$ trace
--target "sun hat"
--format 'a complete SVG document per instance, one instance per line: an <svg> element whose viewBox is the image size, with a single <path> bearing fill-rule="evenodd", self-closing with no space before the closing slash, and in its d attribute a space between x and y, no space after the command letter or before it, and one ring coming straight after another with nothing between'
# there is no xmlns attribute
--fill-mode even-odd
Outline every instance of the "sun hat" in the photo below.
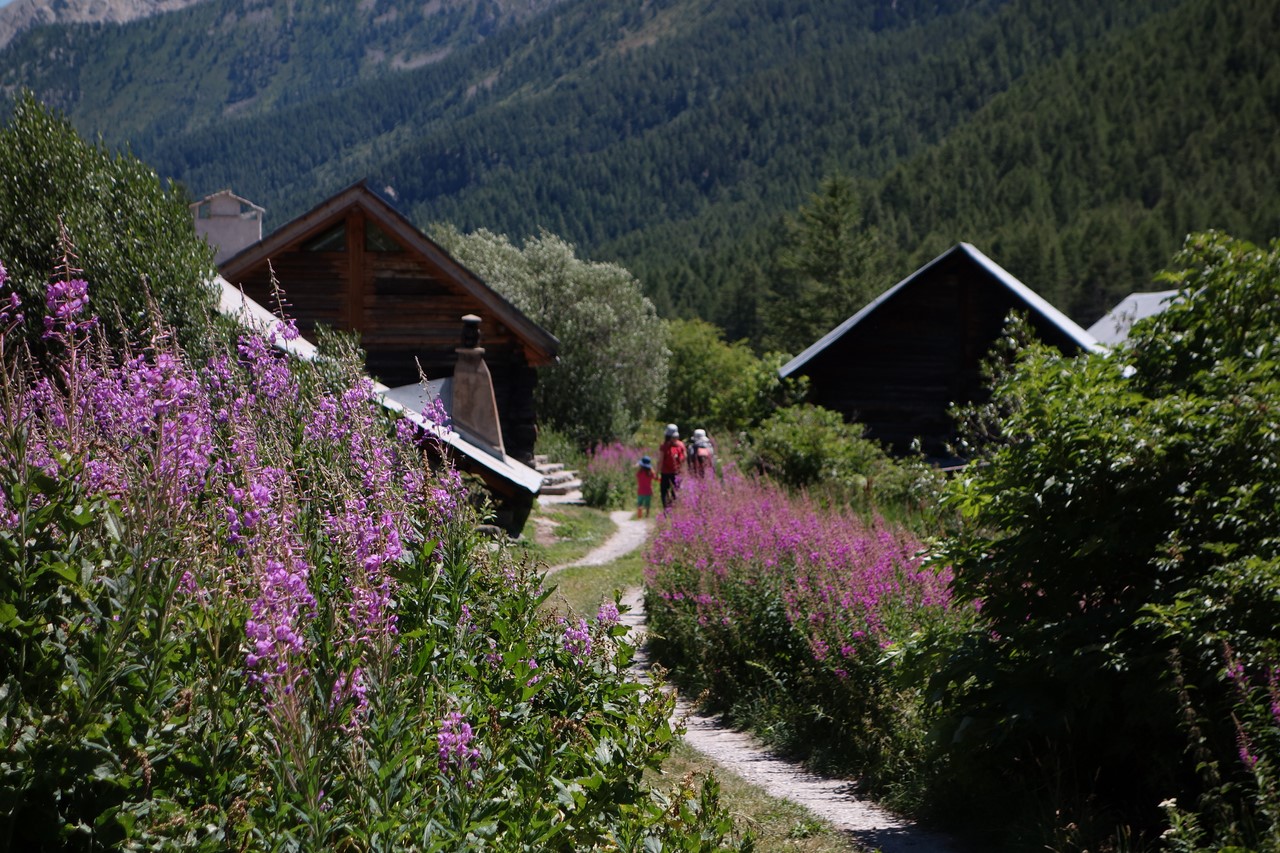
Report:
<svg viewBox="0 0 1280 853"><path fill-rule="evenodd" d="M639 462L639 467L644 468L652 468L652 461L650 457L646 455L641 458Z"/></svg>
<svg viewBox="0 0 1280 853"><path fill-rule="evenodd" d="M693 439L706 438L706 433L704 429L698 428L693 433Z"/></svg>
<svg viewBox="0 0 1280 853"><path fill-rule="evenodd" d="M679 433L677 424L667 424L665 431L665 435L667 438L678 437Z"/></svg>

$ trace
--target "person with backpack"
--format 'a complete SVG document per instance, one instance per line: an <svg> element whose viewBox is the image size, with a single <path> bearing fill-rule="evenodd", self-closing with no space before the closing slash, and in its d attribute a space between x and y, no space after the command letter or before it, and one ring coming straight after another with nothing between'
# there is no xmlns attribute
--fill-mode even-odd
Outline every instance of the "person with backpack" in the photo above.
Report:
<svg viewBox="0 0 1280 853"><path fill-rule="evenodd" d="M695 430L688 448L690 469L695 475L701 477L708 473L714 474L714 447L705 430L700 428Z"/></svg>
<svg viewBox="0 0 1280 853"><path fill-rule="evenodd" d="M677 424L668 424L665 430L665 438L659 449L660 457L660 490L663 509L669 509L676 499L679 483L679 477L683 470L687 455L686 445L680 440Z"/></svg>

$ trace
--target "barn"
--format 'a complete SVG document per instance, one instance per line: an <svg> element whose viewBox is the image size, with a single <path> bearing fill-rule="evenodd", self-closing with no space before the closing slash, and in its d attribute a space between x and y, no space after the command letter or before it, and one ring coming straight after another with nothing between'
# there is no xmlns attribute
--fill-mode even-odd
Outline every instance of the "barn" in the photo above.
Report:
<svg viewBox="0 0 1280 853"><path fill-rule="evenodd" d="M980 368L1012 312L1023 312L1039 339L1069 355L1099 349L1091 335L969 243L960 243L903 279L783 366L779 372L783 378L808 377L811 401L865 425L869 436L897 452L907 452L917 439L926 456L944 460L956 431L948 411L953 404L980 401L986 394Z"/></svg>

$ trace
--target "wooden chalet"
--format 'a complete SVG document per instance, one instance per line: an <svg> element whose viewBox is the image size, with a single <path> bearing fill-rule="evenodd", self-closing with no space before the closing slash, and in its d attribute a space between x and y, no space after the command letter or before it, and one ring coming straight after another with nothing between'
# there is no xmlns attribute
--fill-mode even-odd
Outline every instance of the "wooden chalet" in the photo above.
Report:
<svg viewBox="0 0 1280 853"><path fill-rule="evenodd" d="M219 267L222 276L252 299L272 306L272 270L284 293L288 312L305 336L312 337L317 324L358 333L369 373L390 388L409 386L419 383L419 364L430 381L453 377L459 358L460 332L464 315L478 316L483 358L491 377L506 455L527 464L532 462L537 425L533 394L537 368L555 362L559 342L442 249L363 182L346 189L261 240L235 253Z"/></svg>
<svg viewBox="0 0 1280 853"><path fill-rule="evenodd" d="M372 400L416 424L420 431L436 440L429 446L462 470L477 475L497 498L497 522L510 533L518 534L543 483L542 473L507 456L502 448L502 439L497 430L495 410L489 417L475 417L474 412L467 412L463 417L475 430L473 441L469 430L440 425L423 413L424 405L447 396L457 403L458 393L444 390L453 384L457 376L432 383L433 389L417 385L393 389L376 382L371 389ZM218 275L216 282L220 292L219 310L245 327L273 340L274 347L291 357L314 362L319 356L317 347L303 335L287 340L272 334L279 321L275 314ZM472 402L485 403L492 412L492 392L486 385ZM463 360L479 361L479 353L473 348L463 347Z"/></svg>
<svg viewBox="0 0 1280 853"><path fill-rule="evenodd" d="M1091 335L969 243L960 243L895 285L779 369L784 378L806 376L810 382L810 401L867 426L868 435L898 452L906 452L917 438L925 455L940 460L948 457L947 445L955 438L955 426L947 412L953 404L980 401L986 394L980 367L1002 332L1006 318L1015 311L1024 313L1040 339L1069 355L1099 348Z"/></svg>

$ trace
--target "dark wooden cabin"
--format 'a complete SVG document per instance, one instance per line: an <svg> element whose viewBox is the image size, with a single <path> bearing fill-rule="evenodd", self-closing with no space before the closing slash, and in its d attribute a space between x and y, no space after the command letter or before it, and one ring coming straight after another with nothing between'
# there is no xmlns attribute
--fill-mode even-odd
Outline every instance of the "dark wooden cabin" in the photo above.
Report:
<svg viewBox="0 0 1280 853"><path fill-rule="evenodd" d="M348 188L228 259L219 269L223 277L262 305L274 305L271 287L272 269L301 332L312 339L317 324L358 333L370 374L390 388L419 382L419 362L430 380L453 376L464 314L480 316L481 344L491 377L507 454L526 464L532 463L536 428L533 392L538 367L554 363L559 342L427 237L379 195L362 183Z"/></svg>
<svg viewBox="0 0 1280 853"><path fill-rule="evenodd" d="M782 377L809 377L811 402L842 413L846 419L864 424L870 436L898 452L906 452L917 438L925 454L938 460L947 458L947 446L955 437L955 426L947 412L953 404L979 401L987 395L980 368L1003 330L1005 320L1014 310L1025 314L1038 337L1068 355L1098 348L1091 335L973 246L961 242L888 290L781 368Z"/></svg>

